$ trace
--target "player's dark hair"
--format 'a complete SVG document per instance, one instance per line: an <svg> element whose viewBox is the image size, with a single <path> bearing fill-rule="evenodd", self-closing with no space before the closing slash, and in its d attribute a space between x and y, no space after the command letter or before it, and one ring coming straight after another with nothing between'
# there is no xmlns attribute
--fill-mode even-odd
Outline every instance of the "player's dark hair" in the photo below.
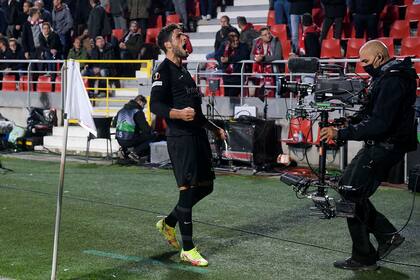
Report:
<svg viewBox="0 0 420 280"><path fill-rule="evenodd" d="M180 26L177 24L171 24L167 26L163 28L162 28L158 35L157 42L158 45L160 49L162 49L166 54L167 50L165 46L164 47L165 42L167 42L171 40L173 31L177 29L178 29L182 30Z"/></svg>
<svg viewBox="0 0 420 280"><path fill-rule="evenodd" d="M139 95L137 96L136 96L134 100L137 102L141 102L145 105L147 104L147 100L143 95Z"/></svg>

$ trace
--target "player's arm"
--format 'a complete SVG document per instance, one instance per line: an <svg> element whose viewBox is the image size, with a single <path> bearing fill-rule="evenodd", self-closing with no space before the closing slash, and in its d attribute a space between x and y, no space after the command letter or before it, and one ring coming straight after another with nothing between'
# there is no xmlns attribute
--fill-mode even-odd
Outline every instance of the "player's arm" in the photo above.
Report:
<svg viewBox="0 0 420 280"><path fill-rule="evenodd" d="M157 72L154 74L151 93L150 106L151 112L158 116L163 117L167 119L180 119L186 121L190 121L194 120L195 114L195 110L189 107L182 109L176 109L172 108L172 96L170 92L170 84L169 80L168 75L163 72L161 73Z"/></svg>

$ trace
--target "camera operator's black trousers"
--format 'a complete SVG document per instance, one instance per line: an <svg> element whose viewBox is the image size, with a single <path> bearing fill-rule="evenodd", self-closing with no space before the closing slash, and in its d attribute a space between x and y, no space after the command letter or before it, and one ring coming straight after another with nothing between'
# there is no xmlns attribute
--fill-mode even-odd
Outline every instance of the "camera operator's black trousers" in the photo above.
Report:
<svg viewBox="0 0 420 280"><path fill-rule="evenodd" d="M404 153L398 151L385 149L384 147L377 145L367 145L361 149L344 171L343 175L340 181L340 186L351 186L354 190L344 191L340 192L345 199L356 203L355 212L355 218L348 218L347 222L353 244L352 249L352 258L357 262L368 265L376 263L377 259L377 252L370 240L370 232L374 235L379 244L382 244L389 240L396 231L395 227L390 223L386 217L375 209L369 198L377 189L382 181L386 179L391 168L403 158Z"/></svg>

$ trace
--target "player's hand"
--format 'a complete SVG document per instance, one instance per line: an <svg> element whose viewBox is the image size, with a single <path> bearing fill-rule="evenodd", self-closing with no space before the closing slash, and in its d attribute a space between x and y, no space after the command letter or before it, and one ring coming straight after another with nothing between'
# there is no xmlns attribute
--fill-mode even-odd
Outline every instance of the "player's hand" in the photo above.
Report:
<svg viewBox="0 0 420 280"><path fill-rule="evenodd" d="M320 137L321 141L327 141L327 142L331 140L336 140L338 132L337 128L331 127L324 127L326 128L322 128L320 132Z"/></svg>
<svg viewBox="0 0 420 280"><path fill-rule="evenodd" d="M226 141L227 137L226 133L222 128L218 127L216 127L213 132L216 138L217 138L224 141L225 139Z"/></svg>
<svg viewBox="0 0 420 280"><path fill-rule="evenodd" d="M185 109L180 110L180 115L182 120L187 121L193 121L196 113L194 109L190 107L183 108Z"/></svg>

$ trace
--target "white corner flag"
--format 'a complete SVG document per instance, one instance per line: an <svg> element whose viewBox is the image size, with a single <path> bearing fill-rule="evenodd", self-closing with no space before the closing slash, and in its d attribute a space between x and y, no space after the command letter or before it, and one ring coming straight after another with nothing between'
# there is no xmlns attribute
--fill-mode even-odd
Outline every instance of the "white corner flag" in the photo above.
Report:
<svg viewBox="0 0 420 280"><path fill-rule="evenodd" d="M80 71L80 63L73 60L70 60L65 62L64 66L66 70L65 75L65 81L67 82L66 91L66 101L64 111L64 125L63 146L61 153L60 174L59 184L57 194L57 203L54 236L53 250L51 276L51 280L57 280L58 251L59 241L59 235L61 219L61 213L63 193L65 168L67 144L68 130L69 120L72 119L78 120L79 125L86 129L91 133L96 136L97 132L95 124L92 115L93 110L86 90L83 81Z"/></svg>
<svg viewBox="0 0 420 280"><path fill-rule="evenodd" d="M80 63L73 60L69 60L67 66L67 92L65 108L65 112L67 115L67 119L74 119L78 120L80 126L81 126L87 130L91 133L96 136L97 134L96 128L92 116L92 112L93 110L85 87L83 81L80 70Z"/></svg>

